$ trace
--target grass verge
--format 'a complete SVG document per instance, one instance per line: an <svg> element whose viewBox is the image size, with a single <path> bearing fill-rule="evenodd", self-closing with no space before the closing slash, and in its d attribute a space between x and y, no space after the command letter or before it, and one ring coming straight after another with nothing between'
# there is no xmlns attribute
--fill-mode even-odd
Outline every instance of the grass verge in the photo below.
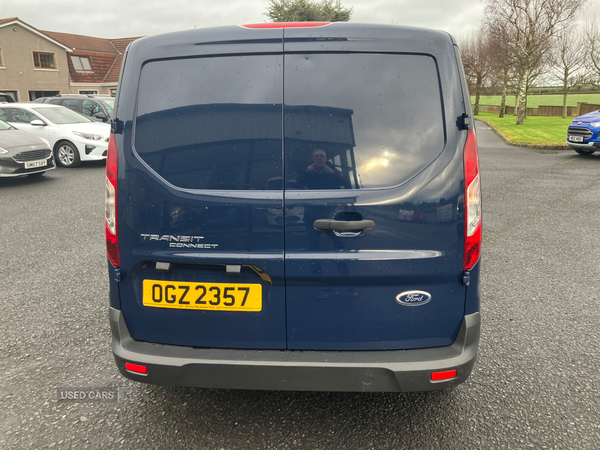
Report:
<svg viewBox="0 0 600 450"><path fill-rule="evenodd" d="M475 119L483 120L490 125L511 143L519 145L538 147L569 148L566 143L567 129L573 118L569 118L532 116L525 120L524 125L516 126L516 116L507 115L503 118L499 118L498 114L490 113L480 113Z"/></svg>
<svg viewBox="0 0 600 450"><path fill-rule="evenodd" d="M563 102L563 96L554 94L554 95L547 94L545 95L528 95L527 107L535 108L541 105L546 106L562 106ZM577 106L577 102L585 102L595 104L600 104L600 94L570 94L567 98L567 106ZM499 106L501 103L501 96L480 96L480 105L494 105ZM515 96L507 96L506 101L506 105L510 106L514 106L515 102ZM471 101L473 105L475 101L475 96L471 96Z"/></svg>

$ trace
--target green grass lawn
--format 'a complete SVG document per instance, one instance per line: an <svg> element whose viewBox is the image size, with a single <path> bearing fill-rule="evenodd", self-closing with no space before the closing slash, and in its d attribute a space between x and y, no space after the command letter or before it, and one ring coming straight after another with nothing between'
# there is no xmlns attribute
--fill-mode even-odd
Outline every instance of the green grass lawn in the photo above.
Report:
<svg viewBox="0 0 600 450"><path fill-rule="evenodd" d="M486 121L505 137L512 142L522 144L532 144L538 146L550 145L554 146L559 145L563 145L568 148L566 143L567 129L573 118L569 118L532 116L525 119L524 125L516 126L516 116L508 115L501 119L495 113L481 113L474 118Z"/></svg>
<svg viewBox="0 0 600 450"><path fill-rule="evenodd" d="M546 106L562 106L563 100L562 95L529 95L527 106L531 108L535 108L541 105ZM577 102L585 102L595 104L600 104L600 94L572 94L567 97L567 106L577 106ZM480 105L500 105L502 96L480 96ZM515 96L507 96L506 105L511 106L515 106ZM475 101L475 97L471 96L472 105Z"/></svg>

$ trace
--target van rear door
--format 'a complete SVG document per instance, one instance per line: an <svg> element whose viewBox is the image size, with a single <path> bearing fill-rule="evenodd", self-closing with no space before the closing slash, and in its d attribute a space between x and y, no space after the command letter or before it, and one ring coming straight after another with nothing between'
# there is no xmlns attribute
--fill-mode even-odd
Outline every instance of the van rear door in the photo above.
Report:
<svg viewBox="0 0 600 450"><path fill-rule="evenodd" d="M270 37L263 46L253 32L234 27L228 32L241 34L242 41L228 46L209 33L216 42L205 42L205 35L195 43L177 42L177 34L145 47L147 54L136 52L135 42L129 52L126 70L142 69L139 75L128 75L128 79L139 79L139 86L121 85L119 119L127 117L129 105L135 105L132 122L125 122L123 133L115 136L120 149L118 201L122 280L120 284L121 308L132 337L139 341L201 347L281 349L286 348L283 243L282 87L281 30L265 31ZM243 39L252 33L253 44L251 50L244 47ZM253 54L240 56L245 50Z"/></svg>
<svg viewBox="0 0 600 450"><path fill-rule="evenodd" d="M456 120L464 113L452 43L448 35L405 31L382 38L379 31L370 31L368 26L354 28L356 35L337 37L334 25L317 29L286 29L284 33L285 208L286 212L285 243L288 348L335 350L403 349L451 345L463 320L466 288L462 283L464 230L463 171L462 153L466 135Z"/></svg>

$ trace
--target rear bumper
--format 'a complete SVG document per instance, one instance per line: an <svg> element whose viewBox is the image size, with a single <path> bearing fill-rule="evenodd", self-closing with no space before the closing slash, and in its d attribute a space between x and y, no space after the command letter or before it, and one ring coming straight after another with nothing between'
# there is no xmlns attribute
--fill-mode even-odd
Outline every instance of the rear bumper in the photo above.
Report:
<svg viewBox="0 0 600 450"><path fill-rule="evenodd" d="M465 316L455 342L447 347L410 350L376 351L308 351L195 348L156 344L132 340L120 310L110 308L110 321L112 333L112 348L117 365L122 375L133 380L150 384L213 388L268 390L335 391L424 391L444 389L463 383L469 377L476 358L480 333L480 314L476 313ZM451 380L434 382L430 380L432 372L444 371L457 369L457 376ZM125 362L147 366L148 373L144 375L125 370Z"/></svg>

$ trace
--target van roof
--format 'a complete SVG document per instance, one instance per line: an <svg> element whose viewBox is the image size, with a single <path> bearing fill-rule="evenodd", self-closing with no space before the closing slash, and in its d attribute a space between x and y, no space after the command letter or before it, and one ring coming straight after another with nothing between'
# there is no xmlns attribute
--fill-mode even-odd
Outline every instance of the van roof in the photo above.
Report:
<svg viewBox="0 0 600 450"><path fill-rule="evenodd" d="M224 46L228 44L255 43L266 43L264 39L274 40L279 39L294 41L300 38L307 39L324 39L330 42L340 43L361 40L383 43L392 41L396 43L404 43L411 48L420 47L424 53L435 53L436 46L455 45L455 41L450 34L444 31L414 27L393 25L334 22L323 26L267 28L257 28L252 25L234 25L209 28L202 28L145 37L132 42L130 50L150 47L154 47L158 50L168 46L187 45L199 46L214 45ZM395 51L403 51L401 47ZM199 52L196 46L196 54ZM448 50L444 48L439 51Z"/></svg>

